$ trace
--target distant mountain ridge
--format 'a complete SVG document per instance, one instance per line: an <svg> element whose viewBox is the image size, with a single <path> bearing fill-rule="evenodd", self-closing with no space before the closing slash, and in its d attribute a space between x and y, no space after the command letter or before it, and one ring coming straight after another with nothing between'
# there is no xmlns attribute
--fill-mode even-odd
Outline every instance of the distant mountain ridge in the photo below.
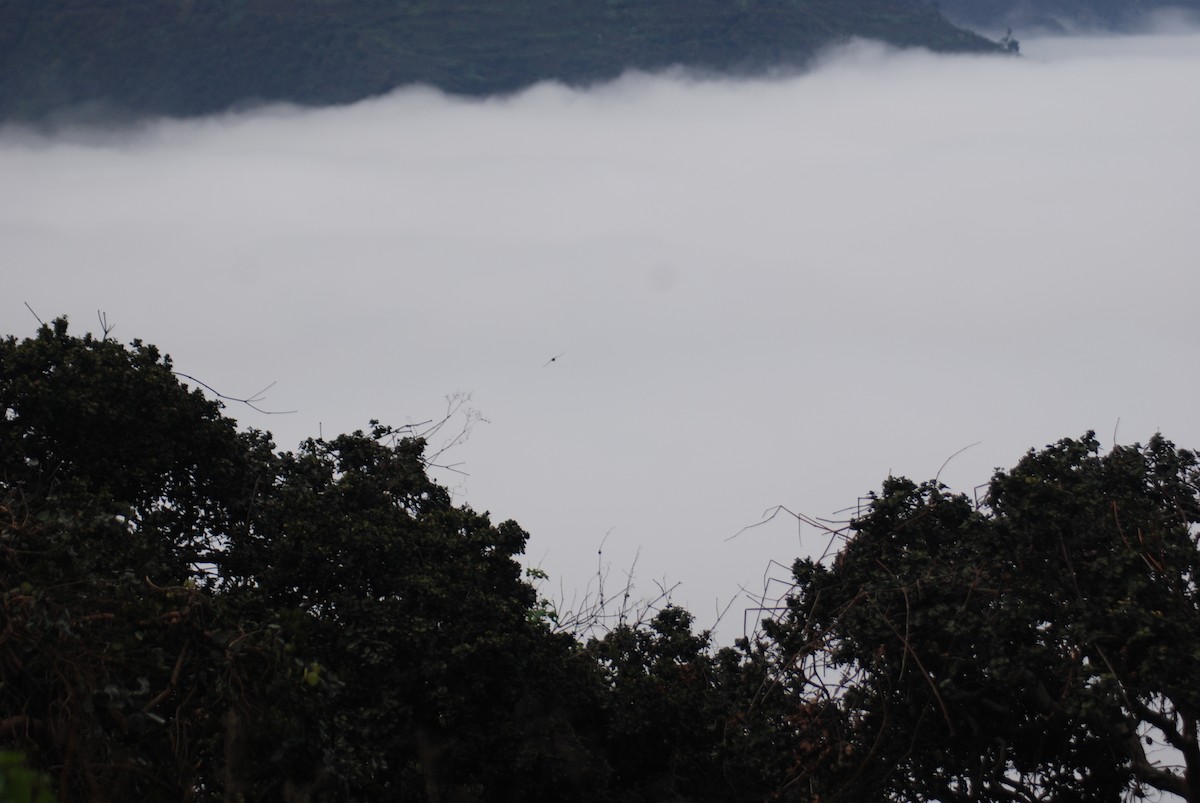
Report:
<svg viewBox="0 0 1200 803"><path fill-rule="evenodd" d="M677 65L719 72L759 71L802 64L824 45L858 36L941 51L996 51L1001 48L984 37L953 26L928 0L0 0L0 120L37 120L90 105L136 114L199 115L247 103L282 101L311 105L347 103L411 84L427 84L453 93L480 95L513 91L545 79L584 85L614 77L628 69L652 70Z"/></svg>
<svg viewBox="0 0 1200 803"><path fill-rule="evenodd" d="M939 0L939 9L954 23L978 30L1001 31L1009 27L1019 34L1031 32L1130 31L1142 29L1159 13L1174 10L1190 13L1200 18L1200 0Z"/></svg>

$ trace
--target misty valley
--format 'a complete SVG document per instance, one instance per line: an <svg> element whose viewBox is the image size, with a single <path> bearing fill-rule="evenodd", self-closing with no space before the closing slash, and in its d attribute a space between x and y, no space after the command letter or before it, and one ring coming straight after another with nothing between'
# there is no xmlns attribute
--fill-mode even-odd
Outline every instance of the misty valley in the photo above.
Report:
<svg viewBox="0 0 1200 803"><path fill-rule="evenodd" d="M1193 322L1198 279L1200 33L1193 3L971 0L450 1L235 0L0 3L0 437L0 802L185 801L981 802L1200 801L1197 685L1200 465Z"/></svg>

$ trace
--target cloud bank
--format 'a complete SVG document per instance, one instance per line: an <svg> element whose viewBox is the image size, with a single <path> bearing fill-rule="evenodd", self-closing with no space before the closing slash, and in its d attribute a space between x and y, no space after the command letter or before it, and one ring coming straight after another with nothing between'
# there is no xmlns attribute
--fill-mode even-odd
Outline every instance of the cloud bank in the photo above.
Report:
<svg viewBox="0 0 1200 803"><path fill-rule="evenodd" d="M1158 429L1184 446L1200 446L1194 323L1200 280L1195 221L1200 218L1200 105L1191 101L1200 78L1200 37L1194 35L1026 41L1024 59L935 56L860 43L831 53L813 73L775 80L721 81L635 75L584 93L545 84L508 99L466 102L415 89L337 110L274 108L189 122L156 122L126 132L73 130L51 138L9 128L0 133L0 256L8 289L0 313L4 332L26 336L35 326L22 301L47 317L67 312L81 331L104 309L119 336L160 343L183 370L235 396L277 381L268 403L299 413L270 417L231 407L243 424L272 430L283 449L308 436L438 416L448 394L465 390L486 419L451 455L470 476L445 475L467 503L530 529L529 559L553 574L552 596L584 590L600 562L619 586L636 553L639 590L682 581L674 596L708 626L741 585L759 591L771 562L823 550L826 538L783 517L727 540L774 505L832 518L891 473L941 480L967 493L1027 449L1095 427L1103 440L1144 440ZM737 601L720 629L725 638L740 634L746 602Z"/></svg>

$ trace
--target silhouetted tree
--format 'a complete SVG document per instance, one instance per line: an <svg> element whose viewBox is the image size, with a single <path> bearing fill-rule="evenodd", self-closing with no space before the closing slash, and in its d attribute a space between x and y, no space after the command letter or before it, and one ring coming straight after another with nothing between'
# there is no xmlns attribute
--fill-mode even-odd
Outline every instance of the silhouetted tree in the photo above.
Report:
<svg viewBox="0 0 1200 803"><path fill-rule="evenodd" d="M1156 435L1146 447L1117 447L1103 456L1092 434L1029 453L1011 472L997 472L981 510L936 484L889 479L831 566L803 559L795 564L796 590L778 630L781 637L824 645L845 685L836 700L851 728L842 749L859 759L841 773L840 799L975 801L1115 801L1148 787L1199 801L1200 756L1196 727L1200 698L1194 678L1200 647L1200 609L1197 598L1197 457ZM1148 760L1145 743L1156 739L1178 750L1182 768L1163 767Z"/></svg>

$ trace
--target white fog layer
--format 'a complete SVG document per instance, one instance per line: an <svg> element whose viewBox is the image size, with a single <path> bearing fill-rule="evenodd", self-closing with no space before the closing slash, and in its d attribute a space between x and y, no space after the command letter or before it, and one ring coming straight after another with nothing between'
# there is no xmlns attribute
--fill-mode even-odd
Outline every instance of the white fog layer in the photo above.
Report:
<svg viewBox="0 0 1200 803"><path fill-rule="evenodd" d="M827 518L896 473L927 480L946 464L940 479L967 494L1030 448L1095 429L1103 443L1144 441L1158 429L1183 447L1200 447L1196 320L1200 286L1200 35L1024 41L1022 59L935 56L862 44L830 53L818 70L795 78L746 82L634 76L586 93L546 84L507 100L465 101L414 90L336 110L277 108L195 121L151 123L130 134L75 131L49 138L10 128L0 132L0 260L4 273L1 332L29 337L37 326L24 301L45 320L67 313L76 333L97 329L96 310L105 310L117 338L153 341L173 356L177 368L233 396L276 382L262 406L299 412L268 417L233 404L228 412L292 450L305 437L364 428L372 417L397 425L441 416L447 395L465 391L484 419L444 458L469 474L439 473L464 502L531 531L527 560L552 574L549 596L584 590L601 557L618 586L639 548L638 589L680 581L674 597L708 627L741 586L759 591L769 562L824 549L825 538L782 518L727 540L774 505ZM741 634L745 602L737 601L721 628L722 641Z"/></svg>

